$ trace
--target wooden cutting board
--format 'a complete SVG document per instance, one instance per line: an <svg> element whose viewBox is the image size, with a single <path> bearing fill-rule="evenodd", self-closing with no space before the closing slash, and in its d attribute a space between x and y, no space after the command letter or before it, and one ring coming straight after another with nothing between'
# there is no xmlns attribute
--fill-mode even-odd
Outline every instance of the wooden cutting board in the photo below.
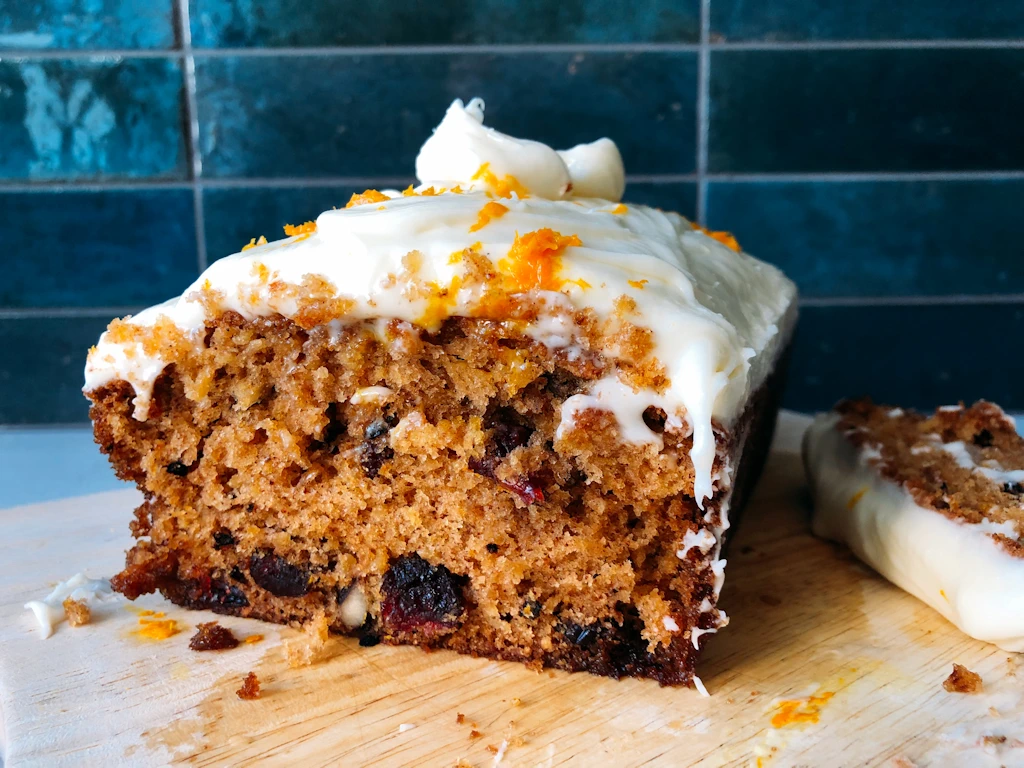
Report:
<svg viewBox="0 0 1024 768"><path fill-rule="evenodd" d="M526 670L518 665L391 647L360 648L352 639L331 640L326 661L296 670L286 664L282 644L294 631L253 621L219 618L240 636L262 633L264 641L229 651L200 654L187 649L193 627L213 614L186 612L157 597L103 607L94 623L77 629L63 624L45 641L23 603L44 596L52 584L86 568L91 576L110 576L121 566L135 492L118 492L0 511L0 752L8 768L30 765L239 765L260 761L268 765L392 765L453 766L461 759L474 766L658 765L810 766L1015 765L1024 759L1024 670L1015 678L1018 658L964 636L934 612L871 573L841 549L810 537L798 443L807 419L784 413L767 471L732 546L723 601L732 623L709 642L698 670L712 698L687 689L659 688L655 683ZM160 642L137 636L140 609L163 611L188 629ZM947 693L941 685L955 661L983 675L986 692L972 696ZM264 696L258 701L241 701L234 693L250 669L262 680Z"/></svg>

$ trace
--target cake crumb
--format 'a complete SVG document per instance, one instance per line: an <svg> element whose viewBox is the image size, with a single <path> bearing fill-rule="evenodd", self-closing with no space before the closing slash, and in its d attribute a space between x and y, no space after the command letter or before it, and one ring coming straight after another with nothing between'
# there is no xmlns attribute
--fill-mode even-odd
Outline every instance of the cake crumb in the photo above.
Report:
<svg viewBox="0 0 1024 768"><path fill-rule="evenodd" d="M522 706L522 700L518 697L513 697L511 701L511 703L513 707L517 707Z"/></svg>
<svg viewBox="0 0 1024 768"><path fill-rule="evenodd" d="M952 672L949 676L943 683L943 687L947 692L971 694L981 692L983 687L981 676L961 665L954 663Z"/></svg>
<svg viewBox="0 0 1024 768"><path fill-rule="evenodd" d="M63 601L62 605L66 613L68 622L71 627L78 627L90 623L91 617L91 611L88 605L83 601L68 597Z"/></svg>
<svg viewBox="0 0 1024 768"><path fill-rule="evenodd" d="M454 763L454 768L473 768L471 763L463 758L459 758L455 764Z"/></svg>
<svg viewBox="0 0 1024 768"><path fill-rule="evenodd" d="M295 668L311 665L317 661L326 644L329 634L327 618L325 612L321 611L305 626L305 632L303 636L289 641L285 645L286 657L290 667Z"/></svg>
<svg viewBox="0 0 1024 768"><path fill-rule="evenodd" d="M235 692L240 699L247 700L255 700L261 697L260 683L257 676L254 672L250 671L243 680L242 687Z"/></svg>
<svg viewBox="0 0 1024 768"><path fill-rule="evenodd" d="M477 730L473 729L475 730L471 730L469 735L470 739L474 739L481 738L483 734Z"/></svg>
<svg viewBox="0 0 1024 768"><path fill-rule="evenodd" d="M488 744L486 748L491 754L497 755L498 751L499 751L499 747L492 744Z"/></svg>
<svg viewBox="0 0 1024 768"><path fill-rule="evenodd" d="M998 746L1006 743L1007 739L1006 735L987 735L982 738L985 746Z"/></svg>
<svg viewBox="0 0 1024 768"><path fill-rule="evenodd" d="M465 721L465 715L462 713L457 713L456 719L456 723L459 724L463 724Z"/></svg>
<svg viewBox="0 0 1024 768"><path fill-rule="evenodd" d="M194 652L213 651L235 648L239 645L239 641L228 628L221 626L218 622L199 623L196 634L190 639L189 646Z"/></svg>

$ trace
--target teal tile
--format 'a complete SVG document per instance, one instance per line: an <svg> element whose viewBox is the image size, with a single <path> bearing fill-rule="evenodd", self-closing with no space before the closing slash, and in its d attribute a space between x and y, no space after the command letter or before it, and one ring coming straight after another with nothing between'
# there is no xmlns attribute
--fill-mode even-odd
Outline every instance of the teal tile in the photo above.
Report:
<svg viewBox="0 0 1024 768"><path fill-rule="evenodd" d="M699 38L699 0L637 0L625 4L614 0L526 0L522 2L490 0L468 3L461 0L436 0L430 3L386 3L357 0L265 0L257 4L249 0L190 0L193 42L196 47L288 46L293 47L343 45L350 46L447 44L696 42Z"/></svg>
<svg viewBox="0 0 1024 768"><path fill-rule="evenodd" d="M1024 375L1024 361L1007 341L1024 335L1024 304L947 304L931 306L804 307L801 311L784 405L802 411L825 410L844 397L870 396L877 402L928 409L961 401L968 403L981 399L993 400L1008 410L1024 410L1024 389L1019 385Z"/></svg>
<svg viewBox="0 0 1024 768"><path fill-rule="evenodd" d="M0 178L37 181L52 180L97 180L149 178L182 179L187 177L181 71L176 59L97 57L70 60L9 58L0 63Z"/></svg>
<svg viewBox="0 0 1024 768"><path fill-rule="evenodd" d="M417 151L441 118L452 99L481 96L487 101L487 123L505 132L565 147L607 135L620 145L628 173L691 173L695 165L696 55L691 53L601 53L413 55L330 55L197 58L196 70L203 173L215 177L350 176L370 177L411 175Z"/></svg>
<svg viewBox="0 0 1024 768"><path fill-rule="evenodd" d="M59 49L168 49L175 45L173 0L17 0L9 0L0 14L0 50Z"/></svg>
<svg viewBox="0 0 1024 768"><path fill-rule="evenodd" d="M87 420L88 404L81 392L84 381L84 369L87 350L96 342L111 318L105 317L0 318L0 399L0 424L66 423L81 422Z"/></svg>
<svg viewBox="0 0 1024 768"><path fill-rule="evenodd" d="M710 93L709 171L723 173L1007 170L1024 168L1024 147L1020 126L1024 120L1024 89L1012 84L1024 82L1024 48L988 49L722 50L711 52Z"/></svg>
<svg viewBox="0 0 1024 768"><path fill-rule="evenodd" d="M695 216L696 210L697 186L695 182L632 182L627 184L623 200L627 203L636 203L679 213L692 220Z"/></svg>
<svg viewBox="0 0 1024 768"><path fill-rule="evenodd" d="M953 39L1012 39L1024 36L1024 9L1018 0L975 0L971 2L956 0L924 0L920 2L882 0L824 3L819 0L788 0L784 2L760 2L749 0L714 0L710 4L711 38L732 41L916 40Z"/></svg>
<svg viewBox="0 0 1024 768"><path fill-rule="evenodd" d="M53 307L122 306L157 303L184 290L197 277L197 263L193 195L190 189L167 190L41 191L0 193L0 210L18 225L6 231L4 279L0 283L0 308Z"/></svg>
<svg viewBox="0 0 1024 768"><path fill-rule="evenodd" d="M962 181L798 182L711 182L708 187L707 216L711 228L731 230L747 250L779 266L797 282L804 297L905 296L968 294L1024 293L1024 219L1019 213L1024 194L1024 180Z"/></svg>

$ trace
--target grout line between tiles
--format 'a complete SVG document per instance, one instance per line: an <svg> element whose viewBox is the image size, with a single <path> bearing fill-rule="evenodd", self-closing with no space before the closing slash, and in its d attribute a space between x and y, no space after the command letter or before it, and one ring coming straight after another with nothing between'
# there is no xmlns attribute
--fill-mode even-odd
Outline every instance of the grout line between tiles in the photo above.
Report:
<svg viewBox="0 0 1024 768"><path fill-rule="evenodd" d="M202 190L200 183L202 176L202 159L199 143L199 124L196 91L195 61L191 45L191 32L189 0L176 0L177 16L180 27L180 39L183 58L183 69L185 96L185 107L191 171L197 262L198 273L202 273L207 268L207 260Z"/></svg>
<svg viewBox="0 0 1024 768"><path fill-rule="evenodd" d="M721 40L691 43L604 43L521 44L411 45L282 47L222 48L188 48L193 55L204 58L247 57L258 58L347 55L351 56L406 55L497 55L543 53L648 53L700 52L703 46L718 51L756 51L910 49L1024 49L1024 39L989 39L967 40L950 39L918 40L897 39L871 40L856 40L772 41L737 41ZM0 51L0 58L26 59L176 58L181 58L182 51L174 49L117 49L84 50L14 49Z"/></svg>
<svg viewBox="0 0 1024 768"><path fill-rule="evenodd" d="M706 225L709 115L710 62L709 42L710 30L710 0L701 0L700 15L700 45L698 57L698 73L696 115L697 123L696 172L697 176L696 219L699 224Z"/></svg>

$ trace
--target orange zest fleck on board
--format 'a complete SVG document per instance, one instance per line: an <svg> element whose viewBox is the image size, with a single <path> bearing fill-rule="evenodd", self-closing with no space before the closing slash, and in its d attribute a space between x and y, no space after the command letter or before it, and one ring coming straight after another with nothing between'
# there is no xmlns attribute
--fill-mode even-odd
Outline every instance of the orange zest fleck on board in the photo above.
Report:
<svg viewBox="0 0 1024 768"><path fill-rule="evenodd" d="M354 193L346 205L346 209L366 204L387 202L390 198L378 191L373 189L368 189L361 193Z"/></svg>
<svg viewBox="0 0 1024 768"><path fill-rule="evenodd" d="M628 208L625 204L619 203L610 212L617 215L622 215L628 212Z"/></svg>
<svg viewBox="0 0 1024 768"><path fill-rule="evenodd" d="M244 638L244 644L255 644L261 642L265 637L261 634L255 634Z"/></svg>
<svg viewBox="0 0 1024 768"><path fill-rule="evenodd" d="M645 286L649 281L646 279L642 279L640 280L627 280L628 284L633 287L638 289L643 290Z"/></svg>
<svg viewBox="0 0 1024 768"><path fill-rule="evenodd" d="M175 619L164 619L140 617L139 622L140 626L136 633L141 637L153 640L165 640L181 631Z"/></svg>
<svg viewBox="0 0 1024 768"><path fill-rule="evenodd" d="M699 225L694 223L694 229L701 232L711 238L725 245L736 252L740 252L741 248L735 237L730 232L722 231L712 231Z"/></svg>
<svg viewBox="0 0 1024 768"><path fill-rule="evenodd" d="M265 236L261 235L258 240L254 238L251 239L249 243L243 246L241 250L244 251L255 247L264 245L268 242Z"/></svg>
<svg viewBox="0 0 1024 768"><path fill-rule="evenodd" d="M490 201L483 206L479 212L477 222L469 228L469 232L476 232L483 228L493 220L500 218L509 210L507 206L494 201Z"/></svg>
<svg viewBox="0 0 1024 768"><path fill-rule="evenodd" d="M307 221L302 224L297 225L285 224L283 228L285 235L289 237L303 235L307 235L307 236L316 232L316 221Z"/></svg>
<svg viewBox="0 0 1024 768"><path fill-rule="evenodd" d="M846 509L851 512L855 506L866 493L868 489L867 487L863 487L852 495L846 503Z"/></svg>
<svg viewBox="0 0 1024 768"><path fill-rule="evenodd" d="M824 692L819 695L812 695L805 699L787 700L780 701L775 705L777 712L771 719L771 726L777 729L796 724L810 724L819 722L821 708L834 696L834 692Z"/></svg>
<svg viewBox="0 0 1024 768"><path fill-rule="evenodd" d="M473 181L483 181L494 195L501 198L510 198L514 192L520 198L525 198L529 196L528 190L512 175L505 175L499 179L490 168L490 163L484 162L472 177Z"/></svg>
<svg viewBox="0 0 1024 768"><path fill-rule="evenodd" d="M498 262L498 268L509 276L512 290L516 291L541 290L559 290L565 282L557 277L561 267L561 255L567 247L578 247L583 244L576 234L565 236L547 227L521 235L517 234L506 258Z"/></svg>

